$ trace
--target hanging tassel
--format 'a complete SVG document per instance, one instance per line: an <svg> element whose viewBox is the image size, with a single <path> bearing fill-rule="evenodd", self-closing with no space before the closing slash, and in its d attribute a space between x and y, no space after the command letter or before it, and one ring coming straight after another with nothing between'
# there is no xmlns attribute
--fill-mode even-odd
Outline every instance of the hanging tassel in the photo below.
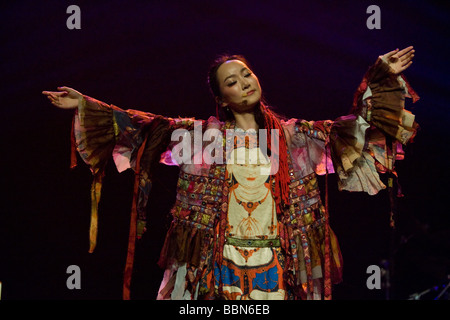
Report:
<svg viewBox="0 0 450 320"><path fill-rule="evenodd" d="M395 229L395 215L394 210L395 202L394 198L393 181L392 172L389 172L388 183L389 198L390 204L390 227L393 229Z"/></svg>
<svg viewBox="0 0 450 320"><path fill-rule="evenodd" d="M390 137L386 137L386 148L387 158L388 188L388 192L390 204L390 227L395 230L395 221L396 217L395 212L395 205L396 205L395 201L394 192L394 178L397 175L394 169L394 165L396 157L396 152L395 154L396 147L395 143ZM396 194L399 195L399 189ZM401 190L400 193L401 195Z"/></svg>
<svg viewBox="0 0 450 320"><path fill-rule="evenodd" d="M93 171L93 179L90 192L91 194L91 215L90 219L89 240L89 253L93 253L95 249L97 241L98 229L98 209L101 196L102 182L104 173L103 170L97 169ZM74 129L76 113L72 120L71 135L71 159L70 168L72 169L77 166L77 148L75 134Z"/></svg>
<svg viewBox="0 0 450 320"><path fill-rule="evenodd" d="M325 165L326 169L325 182L325 254L325 264L324 269L325 267L324 282L324 300L331 300L332 298L331 270L331 265L330 242L329 217L328 194L329 189L328 184L328 158L329 140L328 136L325 144L326 160Z"/></svg>
<svg viewBox="0 0 450 320"><path fill-rule="evenodd" d="M420 98L420 97L416 92L411 86L409 82L404 74L399 75L401 76L401 77L404 81L407 87L409 95L410 95L413 100L413 103L417 102Z"/></svg>
<svg viewBox="0 0 450 320"><path fill-rule="evenodd" d="M95 249L97 241L98 227L98 208L101 196L102 182L104 171L98 168L96 169L92 169L93 176L93 180L91 184L91 215L90 219L89 240L89 253L93 253ZM77 166L77 147L74 128L75 128L75 117L78 117L76 112L72 119L71 132L71 155L70 168L72 169Z"/></svg>
<svg viewBox="0 0 450 320"><path fill-rule="evenodd" d="M71 134L71 156L70 169L72 169L76 167L77 165L77 155L76 157L77 149L75 135L74 129L75 123L75 117L78 115L74 115L73 119L72 117Z"/></svg>
<svg viewBox="0 0 450 320"><path fill-rule="evenodd" d="M222 202L227 204L226 208L222 207L219 216L219 220L216 227L215 232L215 236L213 250L213 263L212 267L213 273L213 279L214 283L212 288L214 288L216 280L214 270L216 263L219 269L218 289L217 293L220 300L223 296L223 278L222 272L223 256L223 252L224 246L226 242L226 236L228 208L228 196L231 192L229 189L226 195L225 192L222 196ZM230 173L225 172L225 183L231 178L227 175ZM210 167L213 169L214 165ZM224 151L224 157L226 156Z"/></svg>
<svg viewBox="0 0 450 320"><path fill-rule="evenodd" d="M94 176L93 181L91 187L91 212L90 229L89 234L90 244L89 253L93 253L96 246L97 241L98 225L98 208L101 196L102 180L103 176L103 172L97 172Z"/></svg>
<svg viewBox="0 0 450 320"><path fill-rule="evenodd" d="M395 176L395 181L397 188L397 192L396 196L399 198L400 198L404 197L404 193L403 195L402 190L400 183L399 182L399 178L397 173L395 170L391 173Z"/></svg>
<svg viewBox="0 0 450 320"><path fill-rule="evenodd" d="M367 76L364 76L363 80L362 81L356 91L354 95L353 100L352 108L351 112L356 111L356 109L357 109L360 97L363 96L364 92L367 90L368 84Z"/></svg>
<svg viewBox="0 0 450 320"><path fill-rule="evenodd" d="M271 112L269 108L261 104L262 112L264 115L267 134L267 145L272 146L272 141L271 130L274 129L278 130L279 134L279 149L278 160L273 155L272 149L272 161L277 160L279 163L278 170L275 175L275 192L274 196L276 201L278 215L283 213L283 204L289 203L289 185L290 181L288 164L287 160L288 152L284 130L279 119Z"/></svg>
<svg viewBox="0 0 450 320"><path fill-rule="evenodd" d="M137 232L137 205L139 193L140 173L140 161L145 148L148 136L148 134L144 140L138 151L136 162L135 176L133 196L132 207L130 221L130 227L129 234L127 255L125 268L124 272L123 293L123 300L130 300L130 291L131 281L133 269L135 249L135 244Z"/></svg>

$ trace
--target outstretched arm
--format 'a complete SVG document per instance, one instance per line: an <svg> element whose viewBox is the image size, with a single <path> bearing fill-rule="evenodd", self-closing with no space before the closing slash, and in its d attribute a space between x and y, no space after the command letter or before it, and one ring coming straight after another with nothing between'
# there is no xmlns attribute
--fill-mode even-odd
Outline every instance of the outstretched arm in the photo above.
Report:
<svg viewBox="0 0 450 320"><path fill-rule="evenodd" d="M43 91L42 94L46 96L54 106L63 109L75 111L72 126L72 156L71 167L76 166L76 152L78 152L85 163L89 165L94 177L91 186L91 201L90 252L93 252L96 245L98 208L101 195L102 180L108 160L113 158L118 170L123 171L129 168L135 169L138 176L139 188L135 187L139 192L139 201L134 201L139 205L135 208L139 213L135 227L138 236L142 235L145 225L145 215L144 210L147 199L147 194L150 189L150 166L159 156L159 148L163 152L166 142L166 135L170 134L171 124L170 119L136 110L123 110L117 107L84 95L70 87L58 87L58 91Z"/></svg>
<svg viewBox="0 0 450 320"><path fill-rule="evenodd" d="M403 159L404 155L402 147L412 140L417 130L418 125L415 121L415 116L405 108L405 97L413 98L413 102L419 100L418 96L408 83L403 72L411 66L415 53L413 46L409 46L401 50L397 49L380 56L373 66L367 71L354 97L352 114L336 119L331 130L330 142L333 152L335 170L339 175L339 186L341 190L358 191L366 191L370 194L375 194L384 187L377 174L395 170L393 161Z"/></svg>

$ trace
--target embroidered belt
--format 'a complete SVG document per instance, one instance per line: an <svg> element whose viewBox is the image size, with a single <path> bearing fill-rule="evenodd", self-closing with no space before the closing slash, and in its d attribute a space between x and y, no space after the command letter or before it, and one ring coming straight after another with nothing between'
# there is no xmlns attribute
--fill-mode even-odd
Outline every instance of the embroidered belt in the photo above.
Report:
<svg viewBox="0 0 450 320"><path fill-rule="evenodd" d="M227 237L225 240L225 244L242 247L256 247L260 248L265 247L280 247L281 245L280 240L279 238L271 239L244 239Z"/></svg>

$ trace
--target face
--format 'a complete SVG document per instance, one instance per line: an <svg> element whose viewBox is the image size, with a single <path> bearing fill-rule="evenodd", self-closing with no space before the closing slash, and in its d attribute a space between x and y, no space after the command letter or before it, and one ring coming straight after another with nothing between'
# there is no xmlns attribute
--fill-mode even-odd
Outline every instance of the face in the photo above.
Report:
<svg viewBox="0 0 450 320"><path fill-rule="evenodd" d="M250 150L244 147L239 147L239 148L232 150L230 154L230 160L232 159L233 164L229 162L227 165L228 172L232 174L238 183L242 186L248 188L257 188L263 186L269 175L265 172L269 172L271 165L267 158L264 156L259 148L250 149ZM265 169L264 173L263 169Z"/></svg>
<svg viewBox="0 0 450 320"><path fill-rule="evenodd" d="M248 67L246 64L238 60L230 60L222 64L217 71L217 78L222 96L221 107L229 107L233 112L242 113L251 112L256 105L260 102L261 96L261 88L258 79Z"/></svg>

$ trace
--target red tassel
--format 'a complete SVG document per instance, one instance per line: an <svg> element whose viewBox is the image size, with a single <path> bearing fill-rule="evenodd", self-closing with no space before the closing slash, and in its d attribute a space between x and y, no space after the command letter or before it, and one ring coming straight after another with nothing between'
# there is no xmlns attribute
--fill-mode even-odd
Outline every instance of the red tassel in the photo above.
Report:
<svg viewBox="0 0 450 320"><path fill-rule="evenodd" d="M401 75L401 76L405 82L406 86L407 86L408 92L411 96L413 100L413 104L421 98L419 96L411 86L409 82L406 77L402 74Z"/></svg>
<svg viewBox="0 0 450 320"><path fill-rule="evenodd" d="M76 167L77 165L77 155L76 157L77 149L75 135L74 131L75 119L75 118L77 115L75 114L72 120L71 133L71 158L70 169L72 169Z"/></svg>
<svg viewBox="0 0 450 320"><path fill-rule="evenodd" d="M331 264L330 241L329 217L328 194L328 146L329 141L328 138L325 145L326 159L326 164L325 187L325 254L324 252L325 258L325 264L324 269L325 267L324 278L324 300L331 300L332 298L331 270Z"/></svg>
<svg viewBox="0 0 450 320"><path fill-rule="evenodd" d="M278 160L279 162L278 170L275 175L275 189L274 196L276 201L277 207L277 213L282 215L283 209L283 204L287 204L289 200L289 181L290 183L288 164L287 158L288 154L287 148L286 139L283 128L280 121L270 110L270 109L263 105L261 105L262 111L265 117L265 121L267 132L267 145L271 147L271 129L276 129L279 133L279 150L278 159L272 155L272 160Z"/></svg>
<svg viewBox="0 0 450 320"><path fill-rule="evenodd" d="M148 136L146 136L143 142L138 151L136 162L135 176L132 207L131 213L128 246L126 263L124 272L123 295L123 300L130 300L130 289L133 267L134 262L135 244L137 229L137 204L139 191L140 169L140 161L145 148Z"/></svg>
<svg viewBox="0 0 450 320"><path fill-rule="evenodd" d="M367 89L368 84L367 81L367 76L365 76L357 89L354 95L353 103L352 108L353 106L352 110L355 110L358 104L358 101L360 97Z"/></svg>

